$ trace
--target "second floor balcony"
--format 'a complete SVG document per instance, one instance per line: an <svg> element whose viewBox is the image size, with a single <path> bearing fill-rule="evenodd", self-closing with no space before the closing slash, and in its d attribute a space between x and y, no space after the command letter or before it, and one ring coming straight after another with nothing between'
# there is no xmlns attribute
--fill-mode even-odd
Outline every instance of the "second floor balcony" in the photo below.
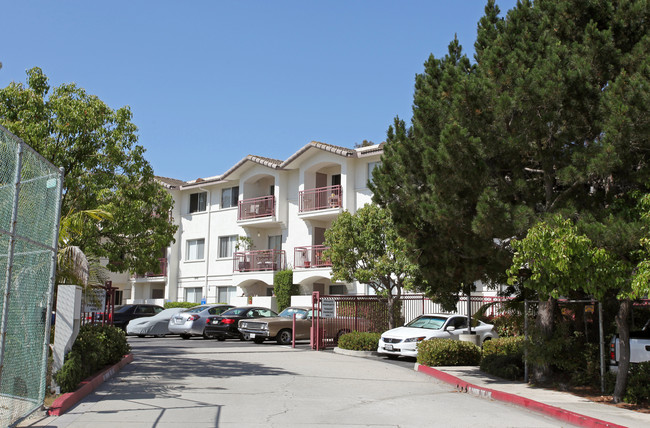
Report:
<svg viewBox="0 0 650 428"><path fill-rule="evenodd" d="M268 195L270 196L256 197L257 198L244 199L238 202L238 221L253 220L271 218L275 216L276 210L276 203L274 195Z"/></svg>
<svg viewBox="0 0 650 428"><path fill-rule="evenodd" d="M323 252L330 248L323 245L317 245L315 246L311 246L295 247L294 252L294 268L314 268L331 267L332 265L331 261L324 256Z"/></svg>
<svg viewBox="0 0 650 428"><path fill-rule="evenodd" d="M299 192L299 213L305 213L334 208L341 208L343 200L342 188L341 185L336 185L330 186L304 190Z"/></svg>
<svg viewBox="0 0 650 428"><path fill-rule="evenodd" d="M155 278L166 277L167 275L167 259L165 258L159 258L158 260L160 264L159 272L147 272L143 275L136 274L132 277L136 279L151 278Z"/></svg>
<svg viewBox="0 0 650 428"><path fill-rule="evenodd" d="M258 250L235 252L233 255L233 272L251 272L274 271L282 270L286 268L286 256L285 251L281 250Z"/></svg>

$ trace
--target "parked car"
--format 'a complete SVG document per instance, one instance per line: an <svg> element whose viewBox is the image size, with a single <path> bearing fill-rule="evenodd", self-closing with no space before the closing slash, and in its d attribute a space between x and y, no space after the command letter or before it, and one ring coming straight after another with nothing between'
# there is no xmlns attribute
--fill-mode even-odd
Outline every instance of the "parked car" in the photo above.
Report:
<svg viewBox="0 0 650 428"><path fill-rule="evenodd" d="M279 314L269 308L261 307L245 306L247 307L234 307L216 317L211 317L208 321L205 332L208 337L214 337L221 341L230 338L238 338L242 340L249 340L247 335L238 331L238 322L243 319L248 319L268 317L274 317Z"/></svg>
<svg viewBox="0 0 650 428"><path fill-rule="evenodd" d="M467 317L462 315L438 314L424 314L411 321L404 326L386 331L381 336L377 350L378 354L387 355L393 357L403 356L410 357L417 357L417 344L424 340L435 338L444 338L458 340L460 334L468 333ZM479 321L479 326L472 327L472 331L479 335L479 342L482 346L484 341L499 337L493 325Z"/></svg>
<svg viewBox="0 0 650 428"><path fill-rule="evenodd" d="M116 327L126 330L126 327L130 321L136 318L149 317L156 315L165 309L161 306L149 304L128 304L124 305L119 305L114 307L113 314L109 314L109 321Z"/></svg>
<svg viewBox="0 0 650 428"><path fill-rule="evenodd" d="M234 305L216 304L210 305L200 305L185 310L173 316L169 321L168 326L170 333L174 334L178 334L184 339L188 339L193 336L201 336L206 340L208 337L205 330L211 316L218 315L234 307Z"/></svg>
<svg viewBox="0 0 650 428"><path fill-rule="evenodd" d="M184 308L170 308L162 311L155 315L150 317L138 318L131 320L126 327L126 335L135 335L139 337L144 337L148 335L158 337L163 337L167 334L170 334L168 326L172 316L184 310Z"/></svg>
<svg viewBox="0 0 650 428"><path fill-rule="evenodd" d="M630 363L638 363L650 361L650 320L649 318L641 330L630 332ZM616 373L618 370L620 355L620 340L617 334L611 339L610 346L610 363L609 367L610 371Z"/></svg>
<svg viewBox="0 0 650 428"><path fill-rule="evenodd" d="M267 340L275 340L277 343L285 345L291 343L294 335L296 340L305 340L310 339L313 316L312 307L293 306L285 308L277 317L258 319L252 320L244 319L239 322L239 329L240 333L249 335L250 339L259 344ZM339 318L320 318L319 325L325 332L325 337L330 338L337 338L342 334L350 332L348 325L347 319ZM358 320L357 326L364 329L367 322L364 320ZM293 315L296 314L296 326L294 332L293 325Z"/></svg>

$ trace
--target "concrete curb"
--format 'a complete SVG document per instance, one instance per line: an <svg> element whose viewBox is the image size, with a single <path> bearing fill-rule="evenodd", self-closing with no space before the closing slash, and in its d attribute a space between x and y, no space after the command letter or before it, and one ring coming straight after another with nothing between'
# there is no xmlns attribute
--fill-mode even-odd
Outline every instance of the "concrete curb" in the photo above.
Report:
<svg viewBox="0 0 650 428"><path fill-rule="evenodd" d="M527 408L527 409L541 413L559 420L583 427L601 427L624 428L624 426L608 422L573 412L536 401L513 394L474 385L454 376L431 367L421 365L416 363L415 370L429 375L447 383L454 385L459 391L469 393L483 397L509 403Z"/></svg>
<svg viewBox="0 0 650 428"><path fill-rule="evenodd" d="M366 357L375 356L378 354L374 351L359 351L343 349L338 347L333 348L333 352L338 354L359 357Z"/></svg>
<svg viewBox="0 0 650 428"><path fill-rule="evenodd" d="M73 392L63 394L57 398L47 410L48 416L59 416L75 405L82 399L93 391L105 381L109 379L123 367L133 361L133 354L129 354L123 357L121 361L95 375L88 378L81 382L80 386Z"/></svg>

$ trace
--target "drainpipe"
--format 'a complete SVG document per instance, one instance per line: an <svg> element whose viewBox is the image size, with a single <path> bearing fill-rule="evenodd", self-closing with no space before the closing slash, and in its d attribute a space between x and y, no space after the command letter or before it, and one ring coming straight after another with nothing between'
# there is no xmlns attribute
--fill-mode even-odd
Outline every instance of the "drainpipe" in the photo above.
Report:
<svg viewBox="0 0 650 428"><path fill-rule="evenodd" d="M200 187L199 186L199 190L207 192L210 197L210 201L206 200L206 204L208 219L208 223L206 239L205 244L205 278L204 282L206 293L206 303L208 302L207 298L209 294L208 275L209 271L210 249L210 240L211 218L211 192L204 188Z"/></svg>

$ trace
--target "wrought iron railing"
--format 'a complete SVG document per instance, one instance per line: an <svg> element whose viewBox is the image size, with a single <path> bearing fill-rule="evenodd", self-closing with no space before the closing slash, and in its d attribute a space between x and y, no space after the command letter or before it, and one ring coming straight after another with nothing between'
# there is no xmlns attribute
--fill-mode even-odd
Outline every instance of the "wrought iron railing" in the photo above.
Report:
<svg viewBox="0 0 650 428"><path fill-rule="evenodd" d="M318 245L314 246L310 246L294 247L294 268L316 268L333 266L330 260L324 256L323 252L330 248L323 245Z"/></svg>
<svg viewBox="0 0 650 428"><path fill-rule="evenodd" d="M282 270L286 268L286 255L284 250L270 250L259 250L236 252L233 255L233 272L273 271Z"/></svg>
<svg viewBox="0 0 650 428"><path fill-rule="evenodd" d="M330 186L318 188L303 190L299 192L299 213L307 212L332 208L341 208L343 201L342 188L339 184L334 186Z"/></svg>
<svg viewBox="0 0 650 428"><path fill-rule="evenodd" d="M272 195L242 200L238 202L238 220L246 220L272 216L275 215L275 197Z"/></svg>

